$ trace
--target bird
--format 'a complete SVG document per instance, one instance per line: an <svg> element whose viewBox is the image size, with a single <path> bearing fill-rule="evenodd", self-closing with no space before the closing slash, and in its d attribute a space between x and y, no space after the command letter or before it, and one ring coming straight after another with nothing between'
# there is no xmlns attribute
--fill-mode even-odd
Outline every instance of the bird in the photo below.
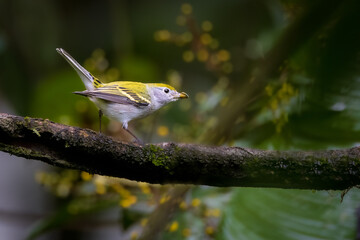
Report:
<svg viewBox="0 0 360 240"><path fill-rule="evenodd" d="M81 79L85 86L86 90L72 92L76 94L87 97L96 105L99 110L99 130L101 133L101 119L103 115L122 123L122 127L134 138L136 142L142 145L144 143L132 133L128 128L128 123L134 119L142 118L154 112L169 103L181 99L185 99L189 97L185 92L179 92L172 86L162 83L147 83L128 81L116 81L108 83L104 83L94 76L77 62L71 55L61 48L56 48L56 50L74 69Z"/></svg>

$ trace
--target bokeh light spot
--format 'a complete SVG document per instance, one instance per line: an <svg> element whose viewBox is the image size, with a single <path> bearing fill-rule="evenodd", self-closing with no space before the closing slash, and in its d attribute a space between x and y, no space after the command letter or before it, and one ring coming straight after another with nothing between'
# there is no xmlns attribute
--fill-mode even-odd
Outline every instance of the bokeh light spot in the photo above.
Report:
<svg viewBox="0 0 360 240"><path fill-rule="evenodd" d="M182 4L181 8L181 12L186 15L190 15L192 12L192 6L190 4L186 3L184 4Z"/></svg>
<svg viewBox="0 0 360 240"><path fill-rule="evenodd" d="M157 134L162 137L164 137L168 135L169 134L169 130L167 126L159 126L157 129Z"/></svg>
<svg viewBox="0 0 360 240"><path fill-rule="evenodd" d="M201 26L203 30L204 31L208 32L212 30L213 28L213 26L211 22L209 21L205 21L203 22L202 22Z"/></svg>

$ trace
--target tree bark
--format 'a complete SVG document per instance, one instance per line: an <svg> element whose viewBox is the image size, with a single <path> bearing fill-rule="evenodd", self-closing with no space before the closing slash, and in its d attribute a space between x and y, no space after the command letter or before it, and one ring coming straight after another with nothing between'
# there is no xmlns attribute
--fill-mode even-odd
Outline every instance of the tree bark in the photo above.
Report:
<svg viewBox="0 0 360 240"><path fill-rule="evenodd" d="M55 166L81 170L91 173L153 183L161 183L196 184L225 187L235 186L248 187L263 187L313 189L346 189L360 184L360 148L356 147L347 149L316 151L276 151L245 149L237 147L211 146L177 143L170 143L148 144L141 146L120 142L109 137L91 130L68 126L52 122L48 120L15 116L2 113L0 117L0 150L11 154L29 159L41 160Z"/></svg>

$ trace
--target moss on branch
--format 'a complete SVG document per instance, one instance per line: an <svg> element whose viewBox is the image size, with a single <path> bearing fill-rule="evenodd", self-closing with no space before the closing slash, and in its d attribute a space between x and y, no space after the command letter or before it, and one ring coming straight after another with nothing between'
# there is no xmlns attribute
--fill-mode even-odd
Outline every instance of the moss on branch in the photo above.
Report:
<svg viewBox="0 0 360 240"><path fill-rule="evenodd" d="M164 143L141 146L120 142L91 130L68 126L41 119L27 118L5 114L0 114L0 150L23 158L40 160L56 166L82 170L91 173L161 184L168 183L197 184L216 186L269 187L284 188L315 189L345 189L360 184L360 148L354 148L339 150L315 151L269 151L239 148L235 147L221 147L176 143Z"/></svg>

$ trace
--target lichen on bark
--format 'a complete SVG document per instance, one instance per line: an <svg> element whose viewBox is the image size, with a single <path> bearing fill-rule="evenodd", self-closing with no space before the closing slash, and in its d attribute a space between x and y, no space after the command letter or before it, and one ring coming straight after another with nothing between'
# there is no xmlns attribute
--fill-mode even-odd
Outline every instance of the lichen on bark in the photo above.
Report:
<svg viewBox="0 0 360 240"><path fill-rule="evenodd" d="M149 144L142 146L117 141L109 137L91 130L68 126L52 122L46 119L25 118L2 113L0 117L0 150L15 155L29 159L35 159L60 167L76 169L108 176L127 178L133 180L164 184L169 183L196 184L219 186L268 187L310 189L346 189L360 184L360 149L356 147L348 149L319 151L272 151L238 148L240 147L211 146L177 143L169 143Z"/></svg>

